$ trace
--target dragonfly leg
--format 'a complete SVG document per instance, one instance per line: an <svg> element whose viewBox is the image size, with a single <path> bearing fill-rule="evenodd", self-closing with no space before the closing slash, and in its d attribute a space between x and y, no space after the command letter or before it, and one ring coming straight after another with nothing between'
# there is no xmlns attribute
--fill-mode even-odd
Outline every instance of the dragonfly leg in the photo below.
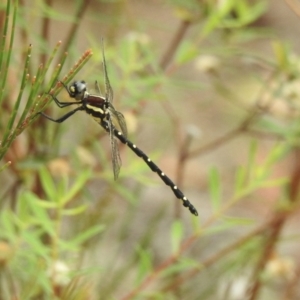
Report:
<svg viewBox="0 0 300 300"><path fill-rule="evenodd" d="M43 116L49 120L57 123L61 123L68 119L70 117L75 113L78 111L83 110L85 109L81 106L67 113L61 117L57 119L55 119L49 116L42 112L38 112L37 114L39 114Z"/></svg>

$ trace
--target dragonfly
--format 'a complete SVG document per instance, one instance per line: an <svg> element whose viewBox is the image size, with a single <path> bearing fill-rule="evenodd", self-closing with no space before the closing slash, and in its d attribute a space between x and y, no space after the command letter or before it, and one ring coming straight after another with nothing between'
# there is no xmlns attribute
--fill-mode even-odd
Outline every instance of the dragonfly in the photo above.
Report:
<svg viewBox="0 0 300 300"><path fill-rule="evenodd" d="M183 206L188 208L193 215L198 216L197 210L183 193L163 171L139 148L127 138L127 128L125 119L122 113L116 110L113 105L113 90L109 81L103 43L102 41L102 60L104 76L105 90L105 94L102 96L97 80L95 83L95 88L98 94L89 93L87 89L87 85L85 81L75 81L68 86L64 83L59 81L63 86L71 98L76 101L63 102L59 101L51 92L50 95L59 108L63 108L74 105L78 106L59 118L55 119L48 115L42 112L37 113L51 121L58 123L62 123L79 111L84 111L89 115L109 134L111 149L111 156L114 178L117 181L121 166L121 160L118 145L118 140L129 147L138 157L142 158L151 170L157 174L166 185L170 187L176 197L182 201Z"/></svg>

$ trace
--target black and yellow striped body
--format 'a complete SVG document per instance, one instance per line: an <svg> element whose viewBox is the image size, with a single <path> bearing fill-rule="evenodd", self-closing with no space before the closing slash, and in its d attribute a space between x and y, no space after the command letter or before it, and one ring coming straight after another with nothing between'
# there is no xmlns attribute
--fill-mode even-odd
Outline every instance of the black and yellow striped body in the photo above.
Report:
<svg viewBox="0 0 300 300"><path fill-rule="evenodd" d="M52 95L51 95L58 107L62 108L73 105L79 105L78 107L59 118L55 119L41 112L37 113L54 122L61 123L78 111L84 111L89 115L109 133L111 146L111 154L113 170L115 181L118 177L121 165L121 161L117 144L116 139L126 145L139 157L143 159L150 169L158 175L165 184L171 188L175 196L182 201L184 207L187 207L193 215L198 216L198 212L181 191L165 173L141 150L127 138L127 129L124 116L119 112L115 110L112 103L113 101L113 92L108 78L103 47L102 49L105 84L105 97L100 96L100 89L96 81L95 87L99 91L99 95L92 94L88 93L85 81L74 81L68 88L62 81L61 83L67 91L70 97L77 101L71 102L62 102Z"/></svg>
<svg viewBox="0 0 300 300"><path fill-rule="evenodd" d="M171 188L175 196L182 201L184 207L187 207L190 211L190 212L196 216L198 216L198 212L195 208L185 196L182 192L164 172L148 157L145 153L129 140L119 131L115 128L113 128L113 130L114 136L118 138L121 142L129 147L136 155L144 160L144 161L152 171L158 174L158 176L162 179L165 184ZM106 121L102 120L100 124L105 130L109 132L109 128Z"/></svg>
<svg viewBox="0 0 300 300"><path fill-rule="evenodd" d="M83 100L82 104L86 113L92 116L97 123L101 123L101 121L107 118L108 112L108 108L106 103L105 98L93 95L88 94L87 98Z"/></svg>

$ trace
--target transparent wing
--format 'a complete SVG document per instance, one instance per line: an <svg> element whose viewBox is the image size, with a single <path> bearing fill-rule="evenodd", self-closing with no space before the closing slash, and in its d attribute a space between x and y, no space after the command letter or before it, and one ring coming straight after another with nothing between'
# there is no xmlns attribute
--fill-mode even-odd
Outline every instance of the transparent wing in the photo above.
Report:
<svg viewBox="0 0 300 300"><path fill-rule="evenodd" d="M109 103L109 107L110 113L113 118L113 122L115 119L118 124L123 135L127 138L127 127L125 119L122 113L119 112L115 110L112 104L113 102L113 91L111 86L110 83L107 72L106 61L104 52L104 48L103 39L102 40L102 46L103 66L104 71L105 87L105 95L106 99ZM98 85L97 89L100 93L100 89Z"/></svg>
<svg viewBox="0 0 300 300"><path fill-rule="evenodd" d="M120 170L122 164L119 152L117 141L115 137L114 136L114 127L111 121L110 116L108 116L108 126L110 138L111 148L111 155L113 170L114 176L114 180L117 180Z"/></svg>
<svg viewBox="0 0 300 300"><path fill-rule="evenodd" d="M95 82L95 90L99 95L103 95L101 92L101 90L97 80Z"/></svg>
<svg viewBox="0 0 300 300"><path fill-rule="evenodd" d="M111 115L113 118L114 124L118 123L117 127L119 127L123 135L127 138L127 127L126 122L124 116L121 112L116 111L112 105L110 103L109 108L109 110Z"/></svg>
<svg viewBox="0 0 300 300"><path fill-rule="evenodd" d="M103 65L104 72L105 88L105 96L108 102L113 103L113 91L111 86L110 83L107 73L106 61L104 51L103 37L101 41L102 43L102 47Z"/></svg>
<svg viewBox="0 0 300 300"><path fill-rule="evenodd" d="M116 115L116 119L117 119L120 126L122 132L126 139L127 137L127 127L126 122L124 116L121 112L115 111Z"/></svg>

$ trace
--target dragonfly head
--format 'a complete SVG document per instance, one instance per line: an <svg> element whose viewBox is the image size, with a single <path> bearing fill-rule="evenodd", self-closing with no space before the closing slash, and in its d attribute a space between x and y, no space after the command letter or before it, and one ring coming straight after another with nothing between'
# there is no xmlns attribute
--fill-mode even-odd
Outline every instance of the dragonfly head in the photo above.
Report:
<svg viewBox="0 0 300 300"><path fill-rule="evenodd" d="M70 97L74 98L77 100L83 100L87 92L87 86L85 81L74 81L69 87L69 91Z"/></svg>

